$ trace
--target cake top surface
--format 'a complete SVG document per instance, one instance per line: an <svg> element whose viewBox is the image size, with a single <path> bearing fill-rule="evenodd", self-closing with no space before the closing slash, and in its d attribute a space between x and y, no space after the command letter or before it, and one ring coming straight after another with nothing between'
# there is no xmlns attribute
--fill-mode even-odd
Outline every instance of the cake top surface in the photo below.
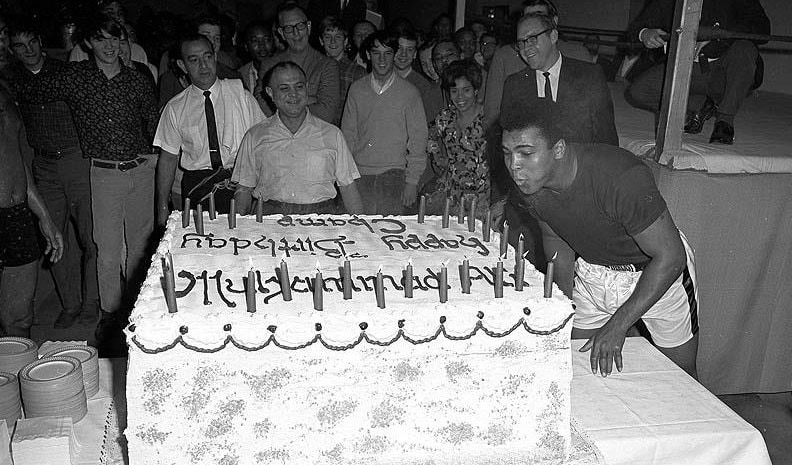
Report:
<svg viewBox="0 0 792 465"><path fill-rule="evenodd" d="M317 343L336 350L350 349L360 343L391 344L401 339L415 344L441 337L466 339L480 332L492 336L523 330L540 334L556 331L568 323L573 312L571 302L554 285L553 298L544 298L543 277L526 259L522 291L515 290L516 252L510 246L502 256L499 234L494 232L484 241L481 222L459 224L455 216L444 229L440 217L427 216L423 224L414 217L392 217L333 215L265 216L260 224L255 217L236 216L236 228L230 229L225 214L212 221L204 212L203 234L198 234L194 224L183 228L180 211L172 213L127 328L131 341L146 352L164 351L178 344L200 351L215 351L231 345L253 351L272 345L290 350ZM177 312L168 312L162 263L173 262ZM345 266L348 270L348 299L344 298ZM249 277L254 283L255 295L246 294ZM405 286L412 281L412 297L407 299ZM288 270L288 289L283 285L284 269ZM441 294L443 279L447 283L444 303ZM502 297L496 297L497 288L502 289ZM322 282L320 293L315 282Z"/></svg>

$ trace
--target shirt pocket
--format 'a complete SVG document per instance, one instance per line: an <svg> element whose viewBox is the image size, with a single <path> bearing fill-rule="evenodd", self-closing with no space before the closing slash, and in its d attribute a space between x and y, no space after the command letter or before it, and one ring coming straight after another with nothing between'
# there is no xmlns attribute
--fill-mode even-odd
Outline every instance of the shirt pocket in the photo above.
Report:
<svg viewBox="0 0 792 465"><path fill-rule="evenodd" d="M204 150L208 151L208 137L206 134L206 130L201 125L196 125L187 127L184 132L184 138L182 141L182 145L183 155L197 163L202 157Z"/></svg>
<svg viewBox="0 0 792 465"><path fill-rule="evenodd" d="M326 148L314 147L308 147L306 151L305 170L306 180L319 183L331 182L335 180L334 166L334 158L330 150Z"/></svg>

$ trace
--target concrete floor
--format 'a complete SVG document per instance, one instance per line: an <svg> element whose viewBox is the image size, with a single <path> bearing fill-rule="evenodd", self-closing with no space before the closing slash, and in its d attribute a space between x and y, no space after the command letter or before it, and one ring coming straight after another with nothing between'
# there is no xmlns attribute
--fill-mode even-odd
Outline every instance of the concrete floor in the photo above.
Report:
<svg viewBox="0 0 792 465"><path fill-rule="evenodd" d="M792 464L792 392L783 392L770 394L743 394L718 396L722 401L761 432L764 438L771 458L774 465L783 465ZM52 326L60 311L60 306L49 272L42 272L39 279L34 324L31 337L39 344L47 340L86 340L91 345L95 345L93 334L95 322L76 323L72 328L59 330Z"/></svg>

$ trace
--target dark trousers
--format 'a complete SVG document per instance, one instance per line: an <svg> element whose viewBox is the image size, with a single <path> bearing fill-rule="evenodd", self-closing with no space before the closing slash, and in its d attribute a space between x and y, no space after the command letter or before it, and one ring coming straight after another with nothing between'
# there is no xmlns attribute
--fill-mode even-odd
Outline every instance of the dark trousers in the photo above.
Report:
<svg viewBox="0 0 792 465"><path fill-rule="evenodd" d="M358 190L363 203L364 214L369 215L403 215L409 213L402 203L402 196L405 185L405 171L400 169L392 169L376 175L363 175L356 181Z"/></svg>
<svg viewBox="0 0 792 465"><path fill-rule="evenodd" d="M181 185L181 191L182 199L187 198L189 192L203 180L212 174L214 170L184 170ZM230 189L216 189L214 194L215 200L215 208L218 214L227 214L230 210L230 201L233 197L234 191ZM190 196L191 208L196 208L199 199ZM201 203L203 211L208 211L209 207L208 199ZM178 205L177 208L181 209L182 205Z"/></svg>
<svg viewBox="0 0 792 465"><path fill-rule="evenodd" d="M698 63L694 64L691 78L690 95L705 95L711 97L718 105L719 113L733 116L737 114L742 102L751 89L755 75L758 50L755 44L746 40L736 40L719 59L705 65ZM625 96L630 104L636 107L658 113L660 109L666 62L664 62L654 66L638 76L626 91ZM697 109L701 103L689 98L688 109Z"/></svg>
<svg viewBox="0 0 792 465"><path fill-rule="evenodd" d="M83 157L79 148L61 151L62 158L57 159L51 158L37 152L33 162L33 175L36 186L54 222L64 237L65 249L61 260L53 265L51 270L64 312L78 312L82 306L87 309L94 310L99 297L97 279L96 247L93 238L93 229L90 186L90 161Z"/></svg>

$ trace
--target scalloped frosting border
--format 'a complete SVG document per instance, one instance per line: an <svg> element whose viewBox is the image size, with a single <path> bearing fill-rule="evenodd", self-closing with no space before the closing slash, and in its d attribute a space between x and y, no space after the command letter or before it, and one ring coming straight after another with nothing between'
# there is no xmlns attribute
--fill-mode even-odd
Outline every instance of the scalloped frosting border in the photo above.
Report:
<svg viewBox="0 0 792 465"><path fill-rule="evenodd" d="M327 349L337 351L343 351L353 349L363 342L378 346L388 346L402 339L409 343L416 345L431 342L442 336L449 340L466 340L471 338L480 331L489 337L498 338L507 336L522 326L530 334L545 336L559 331L567 325L574 315L573 312L558 326L549 330L537 330L530 327L524 318L520 318L514 326L507 330L499 333L488 329L484 326L481 320L477 321L475 327L468 335L454 336L447 333L444 324L440 324L434 335L421 339L412 339L404 333L403 329L399 329L395 337L388 341L381 341L370 338L363 329L357 340L349 344L338 346L333 345L324 340L319 332L310 340L297 346L288 346L278 341L275 336L276 327L272 326L267 328L271 333L268 339L261 346L249 347L236 341L232 336L228 336L220 346L213 348L201 348L185 342L182 336L177 337L171 344L155 349L149 349L137 340L135 335L129 339L143 352L147 354L159 354L172 349L178 345L195 352L204 353L214 353L224 349L230 344L239 349L252 352L264 349L271 344L281 349L288 350L299 350L310 346L318 342ZM135 329L133 324L127 329L134 334ZM188 327L181 328L183 334L188 333Z"/></svg>

